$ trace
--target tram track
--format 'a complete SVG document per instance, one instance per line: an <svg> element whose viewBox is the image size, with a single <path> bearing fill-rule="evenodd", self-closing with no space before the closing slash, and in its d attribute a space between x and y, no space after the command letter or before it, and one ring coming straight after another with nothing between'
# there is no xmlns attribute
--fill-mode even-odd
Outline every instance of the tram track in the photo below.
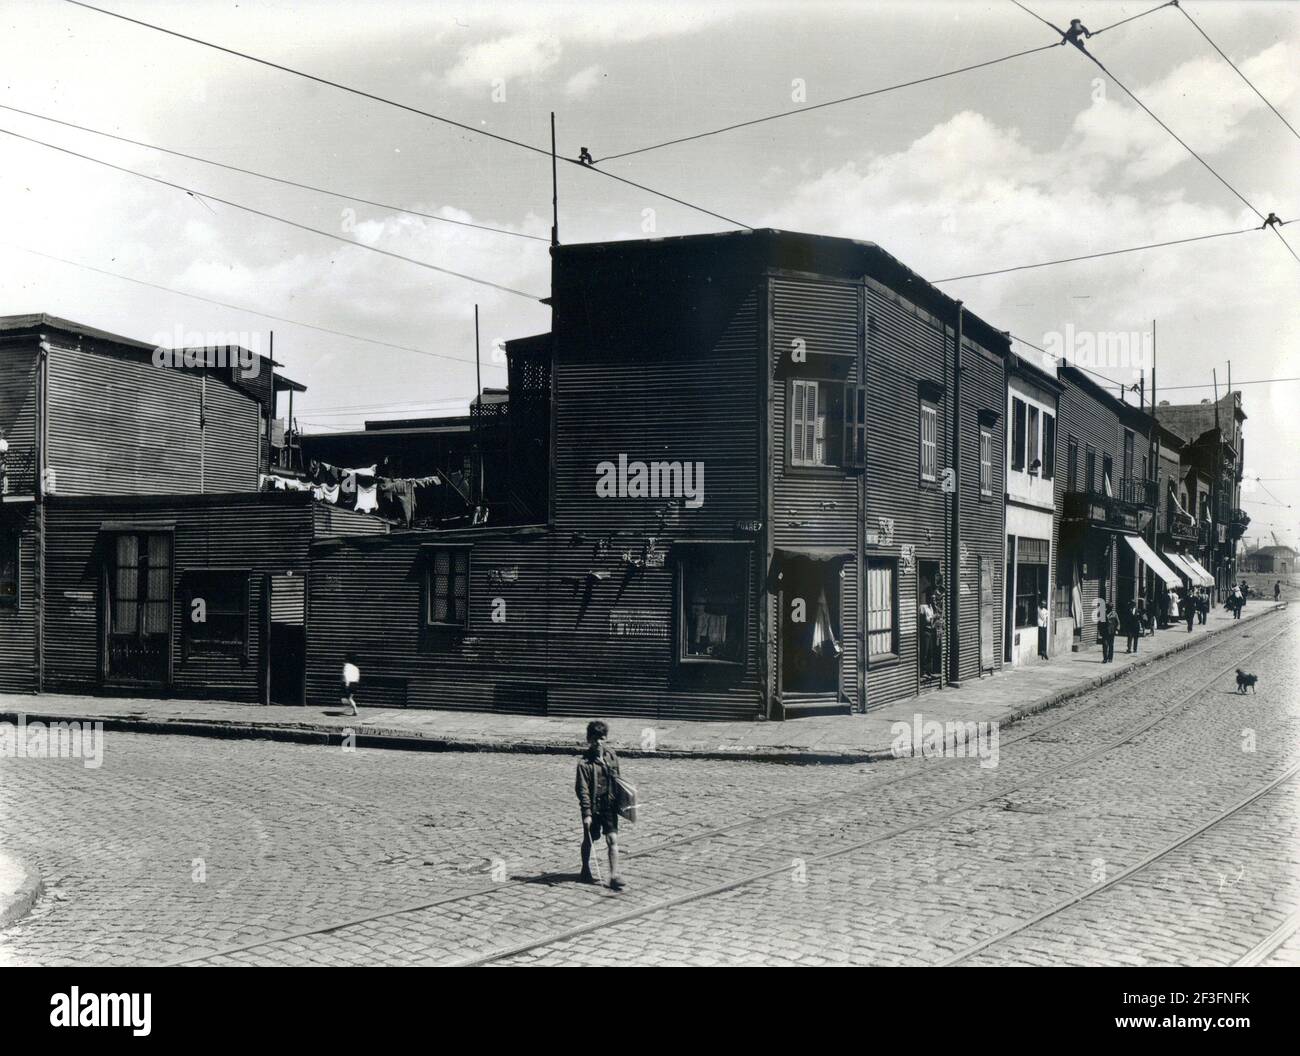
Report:
<svg viewBox="0 0 1300 1056"><path fill-rule="evenodd" d="M1287 633L1300 619L1292 617L1262 644L1239 656L1172 704L1118 738L978 800L969 801L906 824L805 859L808 864L825 861L941 823L957 815L1005 798L1009 793L1038 785L1061 773L1096 758L1138 736L1178 712L1216 680ZM488 964L691 902L719 895L788 872L787 863L777 867L748 873L719 884L691 891L525 942L501 948L456 963L468 966ZM500 881L451 892L421 902L349 918L169 962L168 966L183 966L246 953L257 949L327 935L390 918L416 913L501 892L522 880ZM804 803L625 852L624 857L642 859L703 841L723 837L804 813L824 810L828 803L871 795L879 790L901 784L930 771L920 767L811 802ZM1052 731L1085 718L1114 701L1105 698L1071 707L1068 713L1004 741L1003 748L1035 740ZM1176 655L1179 661L1239 645L1250 633L1213 637ZM1131 690L1169 674L1159 658L1151 664L1151 669L1135 678L1122 678L1099 688Z"/></svg>
<svg viewBox="0 0 1300 1056"><path fill-rule="evenodd" d="M1004 800L1010 793L1035 787L1108 753L1140 736L1160 723L1183 711L1198 697L1241 663L1266 649L1293 628L1294 620L1261 644L1234 659L1169 706L1121 736L1107 742L1094 749L988 795L848 845L804 858L805 867L839 858L910 833L924 830L964 813ZM788 862L779 866L733 879L718 885L686 893L606 918L570 928L457 962L456 966L483 966L670 909L788 874Z"/></svg>
<svg viewBox="0 0 1300 1056"><path fill-rule="evenodd" d="M973 945L941 962L940 967L957 966L988 950L1048 921L1119 884L1123 883L1228 820L1260 799L1276 791L1300 774L1300 763L1296 763L1282 774L1207 821L1103 881ZM1296 930L1295 916L1290 920L1290 931L1285 931L1285 924L1256 946L1247 956L1257 955L1261 959L1269 954Z"/></svg>

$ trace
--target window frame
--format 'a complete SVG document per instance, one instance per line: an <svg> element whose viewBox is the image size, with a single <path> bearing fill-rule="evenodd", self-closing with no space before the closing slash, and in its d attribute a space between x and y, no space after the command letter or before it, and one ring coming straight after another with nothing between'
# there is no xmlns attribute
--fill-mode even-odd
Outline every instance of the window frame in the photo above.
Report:
<svg viewBox="0 0 1300 1056"><path fill-rule="evenodd" d="M979 426L979 494L982 499L991 499L993 494L993 447L994 435L992 429L986 426ZM987 484L986 481L986 468L987 470Z"/></svg>
<svg viewBox="0 0 1300 1056"><path fill-rule="evenodd" d="M1043 437L1041 454L1042 464L1040 475L1041 479L1048 481L1055 479L1055 454L1057 438L1057 415L1044 409L1041 413L1041 420ZM1049 422L1051 436L1049 441Z"/></svg>
<svg viewBox="0 0 1300 1056"><path fill-rule="evenodd" d="M22 535L19 529L11 527L0 527L0 554L12 547L13 573L14 591L12 595L0 595L0 609L13 610L21 610L22 588Z"/></svg>
<svg viewBox="0 0 1300 1056"><path fill-rule="evenodd" d="M1012 448L1011 467L1013 471L1022 472L1026 470L1027 464L1026 458L1028 407L1027 403L1018 397L1012 396Z"/></svg>
<svg viewBox="0 0 1300 1056"><path fill-rule="evenodd" d="M472 588L473 546L467 543L438 543L421 546L421 558L424 566L421 581L421 601L420 622L421 630L435 634L442 633L467 633L470 628L470 616L473 594ZM464 612L463 619L456 621L437 621L433 619L433 605L435 598L434 581L437 556L443 552L448 553L451 561L447 575L451 593L448 598L455 600L454 587L456 573L455 562L456 557L463 555L465 559L465 574Z"/></svg>
<svg viewBox="0 0 1300 1056"><path fill-rule="evenodd" d="M1042 466L1041 451L1041 410L1036 404L1027 404L1026 451L1024 455L1025 469L1032 477L1040 474ZM1033 468L1036 460L1039 464L1038 468Z"/></svg>
<svg viewBox="0 0 1300 1056"><path fill-rule="evenodd" d="M1079 442L1077 437L1067 434L1067 452L1066 485L1066 492L1076 492L1078 488L1079 476L1078 470L1079 452Z"/></svg>
<svg viewBox="0 0 1300 1056"><path fill-rule="evenodd" d="M674 547L673 564L673 582L674 590L672 639L674 664L679 668L704 669L745 670L749 663L749 635L753 592L751 580L751 552L754 544L746 540L699 543L679 543ZM701 554L710 551L735 557L743 564L744 584L741 590L741 618L739 622L740 647L738 659L693 655L687 653L687 565Z"/></svg>
<svg viewBox="0 0 1300 1056"><path fill-rule="evenodd" d="M245 663L249 660L251 652L251 607L249 599L252 576L252 569L248 567L208 567L202 568L186 569L179 574L183 607L182 613L181 652L182 663L193 658L209 659L219 657L234 657ZM201 640L197 644L192 636L195 625L191 619L192 603L196 596L194 589L195 579L206 576L242 576L241 607L237 613L220 610L216 610L219 615L237 615L242 617L242 639L237 649L227 645L216 648L196 648L196 645L208 645ZM205 598L205 606L208 611L212 611Z"/></svg>
<svg viewBox="0 0 1300 1056"><path fill-rule="evenodd" d="M785 470L796 475L830 475L856 468L845 464L848 408L855 386L850 382L834 378L798 376L786 379L786 434L784 460ZM808 460L806 456L796 458L796 426L801 430L808 429L806 393L809 388L815 389L816 419L814 423L813 442L815 450L820 445L821 461ZM865 450L865 421L863 435Z"/></svg>
<svg viewBox="0 0 1300 1056"><path fill-rule="evenodd" d="M938 479L939 419L939 408L936 402L921 397L919 401L918 434L918 473L922 484L936 484ZM925 454L926 450L925 427L927 415L932 418L934 425L931 446L933 453L931 474L927 475Z"/></svg>
<svg viewBox="0 0 1300 1056"><path fill-rule="evenodd" d="M868 669L878 664L888 664L898 662L901 657L900 633L901 629L901 613L899 607L899 559L891 556L867 554L865 560L863 592L866 628L865 643ZM890 603L891 625L888 629L891 649L873 653L873 635L886 633L872 626L872 613L878 611L871 608L871 573L874 568L887 568L890 573Z"/></svg>

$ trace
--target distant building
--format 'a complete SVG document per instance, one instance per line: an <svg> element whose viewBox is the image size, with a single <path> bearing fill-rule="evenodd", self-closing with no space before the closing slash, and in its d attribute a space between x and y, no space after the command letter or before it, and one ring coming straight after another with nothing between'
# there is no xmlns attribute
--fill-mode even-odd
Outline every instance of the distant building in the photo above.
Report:
<svg viewBox="0 0 1300 1056"><path fill-rule="evenodd" d="M1281 575L1289 575L1297 572L1297 551L1293 548L1283 545L1270 545L1251 550L1244 554L1240 562L1240 571L1251 573L1263 573Z"/></svg>

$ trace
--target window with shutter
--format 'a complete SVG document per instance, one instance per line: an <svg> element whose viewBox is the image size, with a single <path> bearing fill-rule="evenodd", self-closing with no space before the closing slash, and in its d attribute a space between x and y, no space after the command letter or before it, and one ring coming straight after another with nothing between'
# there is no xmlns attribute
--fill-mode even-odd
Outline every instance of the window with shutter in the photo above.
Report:
<svg viewBox="0 0 1300 1056"><path fill-rule="evenodd" d="M933 482L937 477L938 405L922 401L920 405L920 477L922 481Z"/></svg>
<svg viewBox="0 0 1300 1056"><path fill-rule="evenodd" d="M981 427L979 452L980 460L980 494L984 497L991 497L993 489L993 469L992 460L993 438L991 431Z"/></svg>
<svg viewBox="0 0 1300 1056"><path fill-rule="evenodd" d="M470 551L468 547L437 547L431 549L426 574L426 624L432 627L465 628L468 622Z"/></svg>
<svg viewBox="0 0 1300 1056"><path fill-rule="evenodd" d="M891 559L870 558L867 565L868 659L881 659L896 656L898 652L897 634L898 630L896 583L897 562Z"/></svg>
<svg viewBox="0 0 1300 1056"><path fill-rule="evenodd" d="M858 385L845 387L843 435L844 448L842 463L847 468L864 468L866 464L866 386Z"/></svg>

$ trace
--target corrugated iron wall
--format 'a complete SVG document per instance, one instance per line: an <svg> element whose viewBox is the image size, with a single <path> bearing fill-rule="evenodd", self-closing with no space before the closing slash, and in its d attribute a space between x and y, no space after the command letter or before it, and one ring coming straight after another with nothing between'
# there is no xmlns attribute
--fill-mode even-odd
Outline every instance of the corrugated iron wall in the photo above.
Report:
<svg viewBox="0 0 1300 1056"><path fill-rule="evenodd" d="M55 472L55 492L61 495L186 494L256 491L258 486L259 404L212 374L205 381L197 370L153 366L147 354L86 341L76 348L53 344L48 357L48 412L46 464ZM200 401L206 403L205 428L199 433Z"/></svg>
<svg viewBox="0 0 1300 1056"><path fill-rule="evenodd" d="M33 503L7 503L0 507L0 532L14 532L18 534L19 556L19 596L16 605L0 604L0 690L14 692L31 692L37 688L37 624L40 601L37 588L38 520L42 513Z"/></svg>
<svg viewBox="0 0 1300 1056"><path fill-rule="evenodd" d="M45 629L46 688L65 691L92 691L100 688L100 573L107 550L101 526L130 524L134 529L172 531L172 685L156 689L176 696L209 697L255 702L259 699L259 657L262 644L262 576L292 570L304 576L312 533L310 498L306 492L240 495L202 500L167 497L112 501L52 498L47 502L47 603ZM246 658L223 656L184 657L181 645L185 573L205 569L248 570L248 646Z"/></svg>
<svg viewBox="0 0 1300 1056"><path fill-rule="evenodd" d="M1096 451L1096 490L1102 490L1103 455L1110 455L1112 462L1112 484L1118 487L1116 482L1122 473L1122 429L1117 414L1087 388L1075 383L1063 371L1060 379L1065 388L1060 397L1058 431L1061 436L1055 498L1059 519L1064 508L1067 468L1068 436L1078 440L1078 464L1075 468L1077 487L1082 490L1086 485L1086 451L1090 444ZM1082 647L1099 644L1096 622L1091 619L1095 602L1114 600L1103 593L1103 584L1108 584L1113 595L1117 566L1116 547L1111 545L1114 535L1099 528L1087 528L1077 524L1063 524L1060 531L1058 573L1061 582L1070 582L1077 567L1084 616L1080 626Z"/></svg>

